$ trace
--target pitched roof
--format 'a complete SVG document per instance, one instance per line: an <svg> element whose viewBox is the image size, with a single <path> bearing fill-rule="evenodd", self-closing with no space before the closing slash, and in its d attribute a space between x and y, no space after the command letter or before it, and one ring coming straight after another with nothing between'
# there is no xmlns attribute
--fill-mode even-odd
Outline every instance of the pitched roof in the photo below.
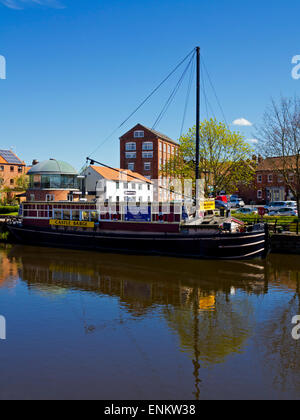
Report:
<svg viewBox="0 0 300 420"><path fill-rule="evenodd" d="M130 170L119 169L115 168L115 170L113 169L108 168L104 167L91 165L90 167L94 170L104 178L108 180L118 181L122 181L122 180L126 182L129 181L153 183L151 181L140 174L132 171Z"/></svg>
<svg viewBox="0 0 300 420"><path fill-rule="evenodd" d="M284 167L284 161L286 169L291 169L296 167L296 156L291 156L289 157L270 157L263 159L259 162L256 170L259 171L267 171L282 170Z"/></svg>
<svg viewBox="0 0 300 420"><path fill-rule="evenodd" d="M131 131L135 129L143 128L144 129L150 132L160 139L165 140L178 146L179 144L166 135L160 132L145 126L141 124L137 124L137 125L125 133L121 138Z"/></svg>
<svg viewBox="0 0 300 420"><path fill-rule="evenodd" d="M3 163L14 164L19 165L23 165L24 163L10 150L6 150L2 149L1 151L0 149L0 162Z"/></svg>

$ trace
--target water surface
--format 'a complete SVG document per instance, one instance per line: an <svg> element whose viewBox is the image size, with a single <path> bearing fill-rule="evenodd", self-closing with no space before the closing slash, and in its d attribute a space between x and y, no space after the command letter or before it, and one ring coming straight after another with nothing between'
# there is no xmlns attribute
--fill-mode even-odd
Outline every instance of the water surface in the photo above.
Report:
<svg viewBox="0 0 300 420"><path fill-rule="evenodd" d="M0 314L7 318L7 341L0 341L0 399L237 399L241 398L296 399L300 398L300 342L292 339L292 317L300 313L300 257L273 255L266 261L235 262L201 261L106 254L46 248L14 246L0 248Z"/></svg>

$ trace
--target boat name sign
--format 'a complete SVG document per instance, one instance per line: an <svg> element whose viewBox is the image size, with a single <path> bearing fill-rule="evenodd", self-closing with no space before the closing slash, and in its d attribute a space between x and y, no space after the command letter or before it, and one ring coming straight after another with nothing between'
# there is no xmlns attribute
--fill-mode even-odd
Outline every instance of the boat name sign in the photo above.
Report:
<svg viewBox="0 0 300 420"><path fill-rule="evenodd" d="M95 222L81 221L62 220L56 219L51 219L50 221L50 225L57 226L67 226L78 227L93 228L95 224L93 223Z"/></svg>

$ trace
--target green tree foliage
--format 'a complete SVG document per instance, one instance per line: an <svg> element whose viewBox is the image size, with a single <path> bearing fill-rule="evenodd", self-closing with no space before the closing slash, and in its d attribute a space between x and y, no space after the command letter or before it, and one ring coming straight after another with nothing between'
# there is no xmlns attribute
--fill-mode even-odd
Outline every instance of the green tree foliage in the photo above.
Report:
<svg viewBox="0 0 300 420"><path fill-rule="evenodd" d="M25 191L28 189L29 185L29 179L27 175L21 175L15 179L15 191Z"/></svg>
<svg viewBox="0 0 300 420"><path fill-rule="evenodd" d="M216 194L223 190L227 193L231 193L236 191L240 183L249 184L253 181L255 168L250 158L253 152L253 150L240 133L230 131L225 124L214 119L202 121L200 128L200 172L205 180L206 194L209 192ZM196 127L192 127L185 136L184 134L180 139L180 146L177 155L167 162L162 169L162 173L167 173L173 177L178 177L186 179L195 179L196 143Z"/></svg>

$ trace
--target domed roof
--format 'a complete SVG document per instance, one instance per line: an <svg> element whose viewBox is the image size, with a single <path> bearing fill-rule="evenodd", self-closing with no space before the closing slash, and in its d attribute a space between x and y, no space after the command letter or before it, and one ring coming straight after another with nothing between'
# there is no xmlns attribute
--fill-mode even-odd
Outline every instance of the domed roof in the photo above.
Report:
<svg viewBox="0 0 300 420"><path fill-rule="evenodd" d="M77 171L69 164L65 162L54 159L50 159L39 163L35 165L28 171L28 175L39 174L51 174L72 175L78 175Z"/></svg>

